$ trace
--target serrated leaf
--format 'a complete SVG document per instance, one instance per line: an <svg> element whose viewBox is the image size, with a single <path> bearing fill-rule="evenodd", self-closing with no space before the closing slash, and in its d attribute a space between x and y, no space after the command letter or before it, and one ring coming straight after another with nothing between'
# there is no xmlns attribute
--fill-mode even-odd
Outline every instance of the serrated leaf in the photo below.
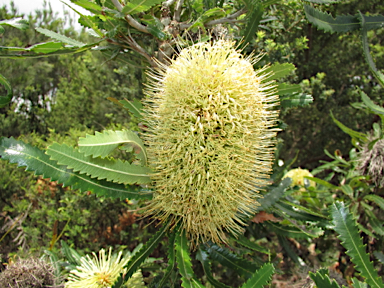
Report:
<svg viewBox="0 0 384 288"><path fill-rule="evenodd" d="M375 203L377 205L383 210L384 210L384 198L378 195L370 194L369 195L365 195L363 199L366 200L371 201Z"/></svg>
<svg viewBox="0 0 384 288"><path fill-rule="evenodd" d="M331 213L333 220L335 231L339 234L339 238L342 242L342 244L347 250L346 254L351 257L352 261L355 265L356 270L360 272L362 277L366 278L366 282L373 288L384 288L383 280L379 277L377 272L374 268L369 256L366 252L366 245L363 244L361 236L360 236L354 219L348 208L341 202L336 202L331 207Z"/></svg>
<svg viewBox="0 0 384 288"><path fill-rule="evenodd" d="M305 0L303 1L319 4L329 4L338 3L342 1L343 0Z"/></svg>
<svg viewBox="0 0 384 288"><path fill-rule="evenodd" d="M40 43L29 47L25 50L31 51L37 53L45 53L43 54L54 52L61 49L63 47L62 43L56 42L47 42L45 43Z"/></svg>
<svg viewBox="0 0 384 288"><path fill-rule="evenodd" d="M321 185L330 189L334 189L338 190L341 188L338 186L336 186L324 180L314 177L305 177L311 181L315 182L317 184Z"/></svg>
<svg viewBox="0 0 384 288"><path fill-rule="evenodd" d="M269 263L266 263L252 275L252 276L245 284L240 287L243 288L262 288L269 283L274 272L274 268L273 264Z"/></svg>
<svg viewBox="0 0 384 288"><path fill-rule="evenodd" d="M384 108L381 107L373 103L373 101L367 96L365 92L359 89L358 90L359 92L363 102L370 110L376 114L384 115Z"/></svg>
<svg viewBox="0 0 384 288"><path fill-rule="evenodd" d="M4 107L8 104L9 104L12 99L13 95L13 91L11 86L8 80L1 74L0 75L0 84L4 86L7 91L7 95L5 96L0 96L0 108Z"/></svg>
<svg viewBox="0 0 384 288"><path fill-rule="evenodd" d="M299 84L295 84L279 83L277 87L277 94L279 95L283 95L297 93L301 92L301 87Z"/></svg>
<svg viewBox="0 0 384 288"><path fill-rule="evenodd" d="M105 36L104 35L100 30L98 27L98 24L94 22L92 17L90 16L86 16L81 13L66 3L65 2L61 2L66 5L72 10L80 16L79 20L78 21L80 24L86 27L93 29L95 33L96 33L101 37Z"/></svg>
<svg viewBox="0 0 384 288"><path fill-rule="evenodd" d="M308 238L308 234L304 233L299 229L295 227L289 226L271 222L265 222L262 224L268 226L268 230L274 232L279 235L285 236L291 238Z"/></svg>
<svg viewBox="0 0 384 288"><path fill-rule="evenodd" d="M287 239L288 238L278 234L277 233L277 237L278 239L280 244L291 259L297 264L301 266L305 266L305 264L302 258L297 255L297 254L292 248Z"/></svg>
<svg viewBox="0 0 384 288"><path fill-rule="evenodd" d="M230 286L228 286L216 280L213 276L211 269L211 264L208 255L208 253L200 247L196 255L196 259L200 261L203 267L204 272L206 277L208 281L213 287L218 288L230 288Z"/></svg>
<svg viewBox="0 0 384 288"><path fill-rule="evenodd" d="M162 228L155 233L152 238L149 239L139 250L139 251L134 254L124 268L126 268L126 274L120 274L119 278L114 284L111 288L120 288L139 268L140 266L147 258L153 251L165 235L169 227L169 224L164 224Z"/></svg>
<svg viewBox="0 0 384 288"><path fill-rule="evenodd" d="M89 11L94 14L102 14L103 9L104 8L100 6L93 2L91 2L87 0L80 0L73 2L73 3Z"/></svg>
<svg viewBox="0 0 384 288"><path fill-rule="evenodd" d="M290 95L289 97L284 97L280 100L281 104L280 102L281 107L288 108L289 108L308 105L313 102L313 98L312 96L308 94L301 93L299 94Z"/></svg>
<svg viewBox="0 0 384 288"><path fill-rule="evenodd" d="M141 102L139 100L135 99L133 101L129 101L126 99L124 99L124 100L117 101L122 104L124 108L130 111L136 118L140 119L143 117L141 113L142 113L143 106Z"/></svg>
<svg viewBox="0 0 384 288"><path fill-rule="evenodd" d="M310 271L309 274L310 278L314 281L317 287L326 288L340 288L340 287L335 280L331 280L328 275L328 269L321 268L323 269L319 269L316 273L314 273Z"/></svg>
<svg viewBox="0 0 384 288"><path fill-rule="evenodd" d="M35 175L39 175L45 178L49 178L53 181L57 181L65 187L70 186L74 189L78 189L83 192L90 191L99 196L104 196L108 197L126 199L126 198L133 199L146 198L150 199L152 195L150 191L142 189L140 186L128 186L92 179L90 177L76 173L62 165L58 165L56 161L50 160L48 155L39 149L23 142L10 138L2 137L0 143L0 155L2 160L7 160L11 163L15 163L19 166L25 166L27 171L33 171Z"/></svg>
<svg viewBox="0 0 384 288"><path fill-rule="evenodd" d="M65 144L54 143L48 147L46 153L59 164L65 165L77 172L81 174L86 174L92 177L100 180L105 179L116 183L133 184L139 184L148 183L151 181L149 176L152 171L147 167L130 164L128 162L124 162L119 159L114 161L108 159L94 158L90 156L86 156L75 149Z"/></svg>
<svg viewBox="0 0 384 288"><path fill-rule="evenodd" d="M126 2L126 4L122 10L122 14L123 13L126 15L132 15L137 13L144 12L148 10L152 7L154 6L162 3L162 0L133 0L129 2Z"/></svg>
<svg viewBox="0 0 384 288"><path fill-rule="evenodd" d="M181 276L182 283L182 287L187 288L204 287L200 282L195 276L192 267L191 259L189 254L189 250L188 239L187 239L184 231L176 231L175 249L176 255L177 266L182 277Z"/></svg>
<svg viewBox="0 0 384 288"><path fill-rule="evenodd" d="M330 14L320 11L313 7L309 5L304 5L304 8L307 19L318 28L330 33L339 32L346 32L356 30L360 28L360 22L356 16L348 15L344 15L338 16L334 19Z"/></svg>
<svg viewBox="0 0 384 288"><path fill-rule="evenodd" d="M298 209L292 205L294 203L280 201L273 206L277 209L274 211L278 211L281 213L282 212L290 216L294 219L296 220L309 221L317 222L323 220L323 217L318 217L320 216L315 215L315 213L309 213Z"/></svg>
<svg viewBox="0 0 384 288"><path fill-rule="evenodd" d="M66 36L47 29L37 27L39 28L35 28L35 30L42 34L43 34L51 38L66 44L68 44L75 47L81 47L86 45L86 44L70 38Z"/></svg>
<svg viewBox="0 0 384 288"><path fill-rule="evenodd" d="M255 38L256 32L258 28L264 12L264 5L263 5L258 1L250 0L246 0L247 8L247 13L245 19L246 24L242 34L243 38L243 42L242 46L247 45L251 40Z"/></svg>
<svg viewBox="0 0 384 288"><path fill-rule="evenodd" d="M384 231L383 222L378 220L373 212L368 209L365 209L365 213L368 217L368 221L374 231L379 235L384 236Z"/></svg>
<svg viewBox="0 0 384 288"><path fill-rule="evenodd" d="M69 247L65 242L61 240L61 251L65 258L73 267L74 268L77 266L81 265L80 258L81 260L81 255L75 250L74 249Z"/></svg>
<svg viewBox="0 0 384 288"><path fill-rule="evenodd" d="M368 288L367 284L362 282L361 282L355 278L352 278L352 287L355 288Z"/></svg>
<svg viewBox="0 0 384 288"><path fill-rule="evenodd" d="M176 232L174 229L169 238L168 245L168 256L167 254L168 260L168 266L164 273L163 277L156 283L156 287L163 287L166 283L171 275L174 269L176 263L175 262L175 251L174 246L175 242Z"/></svg>
<svg viewBox="0 0 384 288"><path fill-rule="evenodd" d="M83 137L79 138L78 147L79 145L79 151L86 156L92 155L94 158L97 157L105 158L115 149L121 145L124 144L130 147L132 147L136 157L140 160L142 165L145 166L147 163L147 155L146 150L144 144L137 134L129 130L114 131L110 130L105 130L101 133L96 131L95 135L91 135L87 134L85 138ZM123 149L128 150L127 147Z"/></svg>
<svg viewBox="0 0 384 288"><path fill-rule="evenodd" d="M249 239L242 235L238 235L237 237L233 237L235 241L241 245L250 249L256 251L267 254L270 254L269 250L265 249L264 247L257 244L249 240Z"/></svg>
<svg viewBox="0 0 384 288"><path fill-rule="evenodd" d="M264 77L263 82L267 82L278 79L290 74L290 73L296 69L296 68L293 64L289 63L285 63L281 64L279 63L275 63L269 67L262 72L267 76Z"/></svg>
<svg viewBox="0 0 384 288"><path fill-rule="evenodd" d="M20 17L19 18L15 18L7 20L4 20L0 21L0 25L5 25L13 27L21 30L25 30L29 28L29 24L27 20L25 20Z"/></svg>
<svg viewBox="0 0 384 288"><path fill-rule="evenodd" d="M216 261L225 266L237 272L240 276L248 278L252 276L253 272L259 267L253 263L246 260L234 254L224 247L220 247L215 244L213 244L206 248L206 250L209 254L210 259Z"/></svg>
<svg viewBox="0 0 384 288"><path fill-rule="evenodd" d="M378 251L374 251L373 253L377 259L378 260L383 264L384 264L384 255L383 253Z"/></svg>
<svg viewBox="0 0 384 288"><path fill-rule="evenodd" d="M367 31L371 30L383 28L384 24L384 16L380 14L376 15L365 15L360 12L356 15L358 17L361 22L362 29Z"/></svg>
<svg viewBox="0 0 384 288"><path fill-rule="evenodd" d="M334 122L341 130L349 135L353 138L364 141L364 142L367 141L367 137L366 134L359 132L353 130L347 127L335 118L331 110L330 114Z"/></svg>
<svg viewBox="0 0 384 288"><path fill-rule="evenodd" d="M276 187L274 188L258 200L260 206L258 206L256 212L263 211L270 208L271 207L282 197L283 197L286 190L290 185L291 184L291 180L290 178L286 178Z"/></svg>

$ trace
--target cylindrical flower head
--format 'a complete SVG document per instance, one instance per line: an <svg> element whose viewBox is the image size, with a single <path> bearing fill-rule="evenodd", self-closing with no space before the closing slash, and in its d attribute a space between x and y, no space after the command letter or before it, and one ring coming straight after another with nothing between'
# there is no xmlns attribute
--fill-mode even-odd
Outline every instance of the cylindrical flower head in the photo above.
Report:
<svg viewBox="0 0 384 288"><path fill-rule="evenodd" d="M170 220L173 225L179 224L193 245L210 240L217 243L225 242L225 232L237 234L242 232L246 217L251 216L257 207L258 190L267 183L272 164L276 132L274 127L279 112L270 108L277 104L278 97L272 93L272 85L261 85L262 71L255 72L253 66L258 59L253 56L245 57L235 48L232 41L220 40L214 43L199 43L182 50L176 59L167 66L163 65L160 70L148 74L152 80L148 87L144 110L148 128L145 138L149 160L155 171L152 178L155 192L147 213L164 222Z"/></svg>

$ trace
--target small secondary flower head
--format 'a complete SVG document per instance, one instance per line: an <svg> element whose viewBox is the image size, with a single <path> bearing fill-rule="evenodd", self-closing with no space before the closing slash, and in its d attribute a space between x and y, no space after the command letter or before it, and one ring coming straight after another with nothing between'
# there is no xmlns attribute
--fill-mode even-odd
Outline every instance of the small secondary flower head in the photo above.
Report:
<svg viewBox="0 0 384 288"><path fill-rule="evenodd" d="M276 132L274 128L279 111L270 109L277 104L278 98L273 92L273 86L262 84L262 70L257 72L252 67L259 59L254 56L244 57L231 40L220 40L213 43L199 43L184 49L180 53L169 65L161 65L161 70L150 72L151 82L147 89L147 97L145 101L145 117L147 121L148 131L144 135L148 149L149 160L155 171L152 178L155 192L147 213L164 222L170 220L173 225L179 224L194 245L201 242L212 241L218 243L225 242L225 232L241 233L245 224L245 218L253 214L257 206L258 190L267 183L272 163Z"/></svg>
<svg viewBox="0 0 384 288"><path fill-rule="evenodd" d="M316 183L315 182L305 178L305 176L312 177L313 177L309 170L305 169L297 168L293 169L291 169L291 170L287 172L283 178L291 178L292 180L291 186L300 186L311 187L309 186L315 187L316 185Z"/></svg>
<svg viewBox="0 0 384 288"><path fill-rule="evenodd" d="M131 256L127 255L122 258L122 250L117 254L111 254L112 252L111 247L107 256L105 250L101 249L99 252L99 257L93 252L93 259L88 255L81 258L81 265L74 270L71 271L68 280L65 285L66 288L107 288L112 287L117 280L120 274L126 272L124 267L128 262ZM126 287L145 287L142 281L142 276L140 270L132 275L126 284ZM137 284L136 286L132 286L133 282Z"/></svg>
<svg viewBox="0 0 384 288"><path fill-rule="evenodd" d="M369 135L369 142L365 144L359 154L358 161L358 168L359 172L363 175L369 175L372 181L379 187L384 187L384 139L377 140L370 150L369 147L369 143L375 140L373 136Z"/></svg>

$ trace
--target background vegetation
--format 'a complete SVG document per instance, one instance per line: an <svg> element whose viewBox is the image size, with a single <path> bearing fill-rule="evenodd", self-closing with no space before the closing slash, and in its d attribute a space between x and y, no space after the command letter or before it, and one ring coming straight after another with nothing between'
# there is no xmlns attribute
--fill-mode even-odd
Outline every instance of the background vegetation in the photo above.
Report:
<svg viewBox="0 0 384 288"><path fill-rule="evenodd" d="M261 63L293 63L297 69L283 80L300 85L304 93L312 95L313 104L281 110L278 159L272 179L277 181L266 193L274 189L285 172L292 168L299 167L311 170L318 188L293 186L288 188L290 200L320 214L330 209L335 198L346 202L356 217L370 256L379 275L383 276L382 262L373 257L374 253L383 250L383 189L359 173L357 160L359 147L351 134L344 133L332 119L331 114L344 125L358 132L367 133L374 127L381 138L381 116L361 107L361 96L356 87L365 92L378 107L383 105L384 91L370 71L362 53L361 35L355 31L339 34L326 33L318 29L306 19L303 1L283 0L267 5L258 29L245 48L245 52L255 51L267 53ZM126 63L101 51L88 51L81 53L40 58L16 59L0 58L1 73L11 82L14 92L11 105L0 109L0 126L1 136L18 138L43 149L54 142L75 145L78 137L107 129L137 129L138 119L106 98L122 100L141 99L145 73L146 61L131 57ZM110 246L132 250L140 243L145 243L158 229L153 225L144 228L150 220L140 218L137 209L143 200L128 200L112 199L78 191L41 178L1 160L0 165L0 254L4 263L16 255L23 256L30 254L41 255L45 249L59 254L62 240L81 253L89 253ZM284 217L276 212L286 206L275 207L264 215L257 214L247 229L245 236L270 252L266 254L259 251L248 252L235 243L231 249L244 258L273 263L277 271L272 282L273 287L286 287L284 283L294 283L300 288L308 283L308 271L315 271L321 267L331 268L331 276L341 284L348 285L357 274L348 254L337 239L337 234L318 219L317 225L324 230L324 234L318 233L306 222L308 233L295 237L296 230L283 228L283 223L274 223L275 217ZM77 31L44 6L33 15L19 15L16 7L12 4L0 8L0 21L22 16L29 21L32 29L22 30L8 28L0 37L1 46L27 46L46 41L47 37L35 31L32 27L42 27L86 43L96 40L84 30ZM322 7L333 15L354 14L359 11L364 14L384 11L384 2L379 0L363 1L351 0ZM149 284L165 271L167 239L150 254L157 260L142 268L145 283ZM371 54L378 68L384 68L384 31L382 27L368 32ZM220 265L212 269L213 274L226 284L238 287L247 277L246 273L238 275L233 271ZM191 1L190 9L198 14L199 10L212 4L208 1ZM193 260L194 272L200 277L204 277L204 261ZM246 28L240 23L236 28L241 32ZM142 44L152 48L149 41L143 39ZM212 260L220 264L220 256ZM1 86L0 95L7 94Z"/></svg>

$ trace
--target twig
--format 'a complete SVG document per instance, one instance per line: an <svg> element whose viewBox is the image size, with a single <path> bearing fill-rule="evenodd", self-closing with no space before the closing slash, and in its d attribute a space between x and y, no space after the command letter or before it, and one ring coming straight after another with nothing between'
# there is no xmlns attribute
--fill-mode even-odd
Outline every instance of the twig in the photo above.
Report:
<svg viewBox="0 0 384 288"><path fill-rule="evenodd" d="M177 3L176 7L175 8L174 17L173 17L175 21L179 22L180 20L181 11L182 7L184 1L183 0L179 0Z"/></svg>
<svg viewBox="0 0 384 288"><path fill-rule="evenodd" d="M234 23L240 21L235 18L237 18L243 14L246 13L246 9L244 8L240 10L226 17L225 17L207 22L205 25L207 27L213 26L218 24L227 23ZM183 23L185 24L180 24L180 29L183 30L188 28L194 24L192 23L187 23L189 24Z"/></svg>
<svg viewBox="0 0 384 288"><path fill-rule="evenodd" d="M136 21L133 17L129 15L125 15L125 18L129 25L131 25L131 26L139 31L149 34L149 32L146 26L143 25ZM119 1L120 0L111 0L119 12L122 12L123 8L123 7Z"/></svg>

